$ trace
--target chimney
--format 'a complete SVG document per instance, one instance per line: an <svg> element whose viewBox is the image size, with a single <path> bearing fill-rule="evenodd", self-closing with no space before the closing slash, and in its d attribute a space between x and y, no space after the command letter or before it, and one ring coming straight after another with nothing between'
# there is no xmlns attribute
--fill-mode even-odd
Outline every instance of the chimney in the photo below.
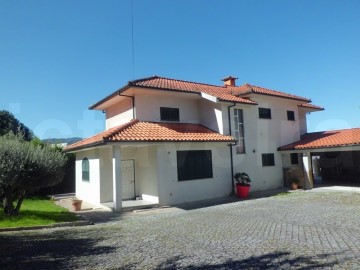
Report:
<svg viewBox="0 0 360 270"><path fill-rule="evenodd" d="M239 79L238 78L230 76L227 77L221 80L224 81L224 86L235 86L235 80Z"/></svg>

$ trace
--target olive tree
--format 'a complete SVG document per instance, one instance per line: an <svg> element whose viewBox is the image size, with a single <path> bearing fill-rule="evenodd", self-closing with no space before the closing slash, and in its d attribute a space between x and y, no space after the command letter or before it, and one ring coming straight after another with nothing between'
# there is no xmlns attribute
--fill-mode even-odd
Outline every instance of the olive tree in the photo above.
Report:
<svg viewBox="0 0 360 270"><path fill-rule="evenodd" d="M64 176L63 167L66 161L65 155L59 151L48 146L35 145L30 142L24 141L21 135L8 134L0 137L0 193L3 201L4 213L10 216L18 214L23 200L27 194L29 194L38 189L45 187L54 185L60 182Z"/></svg>

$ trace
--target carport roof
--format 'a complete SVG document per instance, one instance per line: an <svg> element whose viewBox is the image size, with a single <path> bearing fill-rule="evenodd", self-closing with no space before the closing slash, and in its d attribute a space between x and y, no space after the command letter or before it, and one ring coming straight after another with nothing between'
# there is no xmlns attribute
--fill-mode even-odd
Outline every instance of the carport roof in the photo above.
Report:
<svg viewBox="0 0 360 270"><path fill-rule="evenodd" d="M127 123L109 129L84 140L80 141L66 147L64 151L69 152L106 144L109 142L186 142L231 142L236 140L233 137L220 134L203 126L198 124L153 122L144 122L134 119Z"/></svg>
<svg viewBox="0 0 360 270"><path fill-rule="evenodd" d="M279 151L286 150L295 150L310 149L329 148L336 147L349 146L360 145L360 128L354 128L352 129L336 130L311 133L307 133L302 136L300 141L283 146L278 149Z"/></svg>

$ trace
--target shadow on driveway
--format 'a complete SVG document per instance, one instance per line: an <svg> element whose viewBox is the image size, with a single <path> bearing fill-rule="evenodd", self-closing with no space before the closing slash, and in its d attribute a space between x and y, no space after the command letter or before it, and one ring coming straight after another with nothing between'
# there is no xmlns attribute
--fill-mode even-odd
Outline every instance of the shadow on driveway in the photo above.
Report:
<svg viewBox="0 0 360 270"><path fill-rule="evenodd" d="M326 258L331 255L335 255L334 253L330 254L322 254L315 257L307 256L294 256L289 252L285 252L279 251L258 256L254 256L238 260L229 260L223 263L215 264L205 264L182 266L182 260L187 258L182 258L180 255L167 260L164 262L159 264L155 269L164 269L191 270L195 269L200 270L233 269L250 269L254 270L269 269L303 269L301 270L310 269L315 269L330 268L337 263L335 260L330 261L326 261ZM134 269L136 266L129 265L126 269Z"/></svg>
<svg viewBox="0 0 360 270"><path fill-rule="evenodd" d="M73 262L82 257L88 257L96 255L106 254L114 252L115 248L108 246L98 246L99 239L84 238L80 238L74 233L64 233L64 231L55 232L38 235L30 234L6 235L0 235L0 269L4 270L7 269L71 269L78 266L78 262Z"/></svg>
<svg viewBox="0 0 360 270"><path fill-rule="evenodd" d="M287 188L279 188L281 189L276 189L263 191L253 192L250 193L248 198L244 199L239 198L234 195L226 197L214 199L199 201L192 202L179 204L174 205L174 207L179 208L185 210L191 210L209 207L219 205L237 202L244 201L252 200L262 198L274 196L279 194L282 193L288 192L290 190Z"/></svg>

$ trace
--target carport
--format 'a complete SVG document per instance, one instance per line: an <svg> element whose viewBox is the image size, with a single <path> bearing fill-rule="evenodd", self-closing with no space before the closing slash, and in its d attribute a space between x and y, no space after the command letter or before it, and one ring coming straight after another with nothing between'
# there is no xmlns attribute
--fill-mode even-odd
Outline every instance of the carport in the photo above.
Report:
<svg viewBox="0 0 360 270"><path fill-rule="evenodd" d="M305 172L303 181L305 189L309 189L315 186L326 186L330 185L345 186L360 186L360 128L349 129L309 133L303 135L300 141L280 147L279 149L285 157L297 154L302 157L298 166Z"/></svg>

